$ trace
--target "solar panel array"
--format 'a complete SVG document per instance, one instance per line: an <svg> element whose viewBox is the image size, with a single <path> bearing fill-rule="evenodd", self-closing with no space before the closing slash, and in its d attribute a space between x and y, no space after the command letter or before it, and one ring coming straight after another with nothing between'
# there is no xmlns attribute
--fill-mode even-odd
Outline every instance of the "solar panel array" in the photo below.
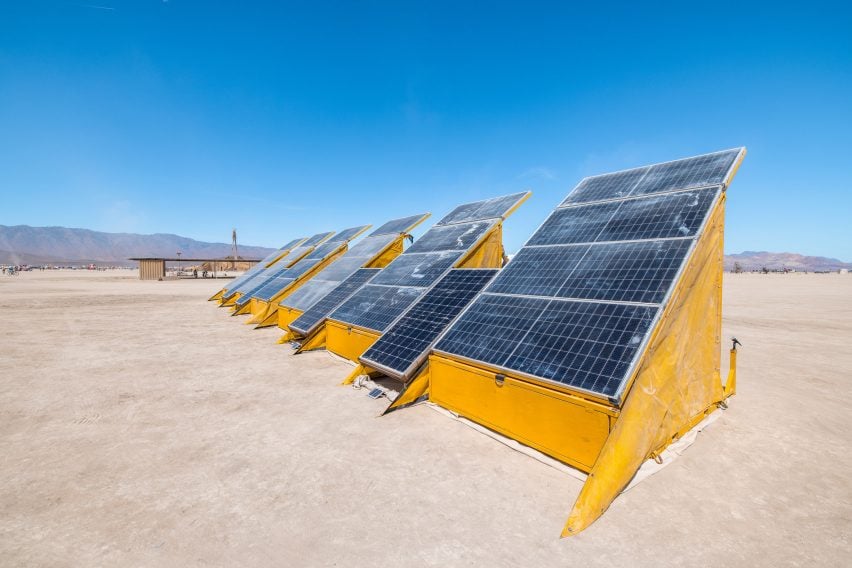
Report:
<svg viewBox="0 0 852 568"><path fill-rule="evenodd" d="M380 271L380 268L360 268L341 282L336 284L325 294L288 326L292 330L306 336L313 332L334 310Z"/></svg>
<svg viewBox="0 0 852 568"><path fill-rule="evenodd" d="M284 269L290 266L303 257L318 244L331 237L335 233L331 232L324 232L305 239L294 248L282 259L271 266L263 269L253 275L238 286L229 289L228 296L232 296L237 293L239 293L244 296L255 291L274 275L278 274Z"/></svg>
<svg viewBox="0 0 852 568"><path fill-rule="evenodd" d="M291 241L279 249L271 253L240 276L231 281L223 288L226 291L225 296L227 296L261 272L267 269L269 264L277 258L283 255L288 256L288 251L306 239L303 237Z"/></svg>
<svg viewBox="0 0 852 568"><path fill-rule="evenodd" d="M564 200L512 260L437 341L435 351L613 400L619 402L632 370L680 273L742 150L738 149L584 179Z"/></svg>
<svg viewBox="0 0 852 568"><path fill-rule="evenodd" d="M427 292L372 345L360 358L361 362L368 366L400 379L407 379L424 361L432 344L444 330L480 291L486 286L497 273L498 269L452 269Z"/></svg>
<svg viewBox="0 0 852 568"><path fill-rule="evenodd" d="M314 247L298 261L274 272L252 290L247 292L237 300L236 305L241 306L249 302L252 297L265 301L269 301L285 288L303 276L330 256L336 253L350 240L365 230L369 226L359 226L346 229L326 239L314 241Z"/></svg>
<svg viewBox="0 0 852 568"><path fill-rule="evenodd" d="M458 207L427 232L413 245L349 298L329 315L330 319L376 332L382 333L418 299L422 294L445 274L506 215L528 196L528 191L507 196L464 204Z"/></svg>
<svg viewBox="0 0 852 568"><path fill-rule="evenodd" d="M376 256L392 244L401 234L407 232L430 215L426 213L392 220L384 224L360 241L332 264L327 267L314 278L286 298L281 304L285 307L294 308L304 312L343 282L359 269L374 260ZM329 311L324 314L322 318L328 315ZM330 307L335 308L339 302Z"/></svg>

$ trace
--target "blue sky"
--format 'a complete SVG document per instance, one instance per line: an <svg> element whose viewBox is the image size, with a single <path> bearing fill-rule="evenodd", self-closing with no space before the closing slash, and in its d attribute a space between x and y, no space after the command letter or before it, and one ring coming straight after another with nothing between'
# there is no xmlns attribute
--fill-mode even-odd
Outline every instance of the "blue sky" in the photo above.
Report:
<svg viewBox="0 0 852 568"><path fill-rule="evenodd" d="M730 191L726 249L788 251L852 259L852 9L843 3L780 4L657 2L596 3L540 2L253 2L0 0L0 224L61 225L111 231L172 232L204 240L227 241L234 226L243 243L276 246L295 236L430 210L437 218L460 202L532 188L534 195L506 224L505 241L514 252L581 177L745 144L750 152Z"/></svg>

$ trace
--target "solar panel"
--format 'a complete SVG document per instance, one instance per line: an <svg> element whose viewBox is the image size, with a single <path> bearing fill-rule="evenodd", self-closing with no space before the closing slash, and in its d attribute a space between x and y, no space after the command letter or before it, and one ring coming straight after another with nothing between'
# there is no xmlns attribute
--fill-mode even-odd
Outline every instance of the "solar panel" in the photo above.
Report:
<svg viewBox="0 0 852 568"><path fill-rule="evenodd" d="M564 201L561 205L650 194L680 189L686 189L724 184L730 171L742 150L738 148L705 155L592 177L584 179Z"/></svg>
<svg viewBox="0 0 852 568"><path fill-rule="evenodd" d="M530 195L530 192L520 192L514 194L463 204L457 207L437 223L437 225L445 225L457 223L464 223L478 220L495 219L505 215Z"/></svg>
<svg viewBox="0 0 852 568"><path fill-rule="evenodd" d="M374 235L367 236L351 247L346 256L368 257L372 258L393 242L398 236L397 232L392 234Z"/></svg>
<svg viewBox="0 0 852 568"><path fill-rule="evenodd" d="M449 272L425 294L368 349L360 359L365 364L399 378L406 378L424 361L432 344L439 335L473 298L497 273L498 269L454 269Z"/></svg>
<svg viewBox="0 0 852 568"><path fill-rule="evenodd" d="M733 150L584 179L552 214L511 261L436 342L436 351L616 400L620 397L640 352L716 202L741 150Z"/></svg>
<svg viewBox="0 0 852 568"><path fill-rule="evenodd" d="M256 264L247 271L241 276L231 281L224 289L227 293L224 296L229 296L236 292L242 291L244 286L251 280L270 268L266 266L275 259L288 251L305 239L303 238L294 239L279 249L265 257L262 261Z"/></svg>
<svg viewBox="0 0 852 568"><path fill-rule="evenodd" d="M428 213L426 213L392 220L382 225L371 233L370 236L375 236L379 235L392 234L395 236L411 229L428 216Z"/></svg>
<svg viewBox="0 0 852 568"><path fill-rule="evenodd" d="M323 242L331 237L334 233L333 230L332 232L320 233L313 236L309 238L299 246L304 247L308 247L315 246Z"/></svg>
<svg viewBox="0 0 852 568"><path fill-rule="evenodd" d="M369 228L369 225L364 225L345 229L333 235L329 240L330 241L336 242L340 243L350 241L356 237L364 231Z"/></svg>
<svg viewBox="0 0 852 568"><path fill-rule="evenodd" d="M309 308L339 285L340 281L333 281L319 280L318 277L309 281L285 298L279 305L289 308L294 308L303 312Z"/></svg>
<svg viewBox="0 0 852 568"><path fill-rule="evenodd" d="M298 318L287 327L303 335L308 335L337 307L345 301L366 282L382 269L369 269L361 268L340 283L335 285L333 289L313 304Z"/></svg>
<svg viewBox="0 0 852 568"><path fill-rule="evenodd" d="M381 272L372 282L376 284L400 286L427 287L434 282L460 258L464 251L446 251L423 253L406 253L398 257Z"/></svg>
<svg viewBox="0 0 852 568"><path fill-rule="evenodd" d="M361 288L329 315L329 319L361 327L381 333L419 297L425 291L421 288L394 286L380 286L374 284L375 278Z"/></svg>
<svg viewBox="0 0 852 568"><path fill-rule="evenodd" d="M492 220L485 221L439 226L434 227L419 239L408 249L407 253L411 254L415 253L454 250L466 250L476 243L496 222Z"/></svg>

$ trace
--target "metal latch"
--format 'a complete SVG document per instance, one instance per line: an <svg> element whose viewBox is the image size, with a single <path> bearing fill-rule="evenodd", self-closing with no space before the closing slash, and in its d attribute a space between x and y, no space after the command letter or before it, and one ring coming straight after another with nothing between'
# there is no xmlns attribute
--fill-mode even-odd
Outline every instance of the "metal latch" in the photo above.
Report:
<svg viewBox="0 0 852 568"><path fill-rule="evenodd" d="M504 383L505 379L505 375L501 374L496 374L495 377L495 383L498 387L502 387Z"/></svg>

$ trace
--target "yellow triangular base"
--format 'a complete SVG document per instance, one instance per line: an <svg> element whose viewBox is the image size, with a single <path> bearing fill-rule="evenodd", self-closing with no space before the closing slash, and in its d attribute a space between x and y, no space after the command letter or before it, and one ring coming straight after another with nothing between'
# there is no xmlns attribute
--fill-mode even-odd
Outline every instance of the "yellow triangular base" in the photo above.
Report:
<svg viewBox="0 0 852 568"><path fill-rule="evenodd" d="M712 412L725 397L720 375L721 292L723 268L723 228L725 194L713 212L645 352L614 427L607 438L567 520L562 536L576 535L597 519L628 484L645 460L656 455Z"/></svg>

